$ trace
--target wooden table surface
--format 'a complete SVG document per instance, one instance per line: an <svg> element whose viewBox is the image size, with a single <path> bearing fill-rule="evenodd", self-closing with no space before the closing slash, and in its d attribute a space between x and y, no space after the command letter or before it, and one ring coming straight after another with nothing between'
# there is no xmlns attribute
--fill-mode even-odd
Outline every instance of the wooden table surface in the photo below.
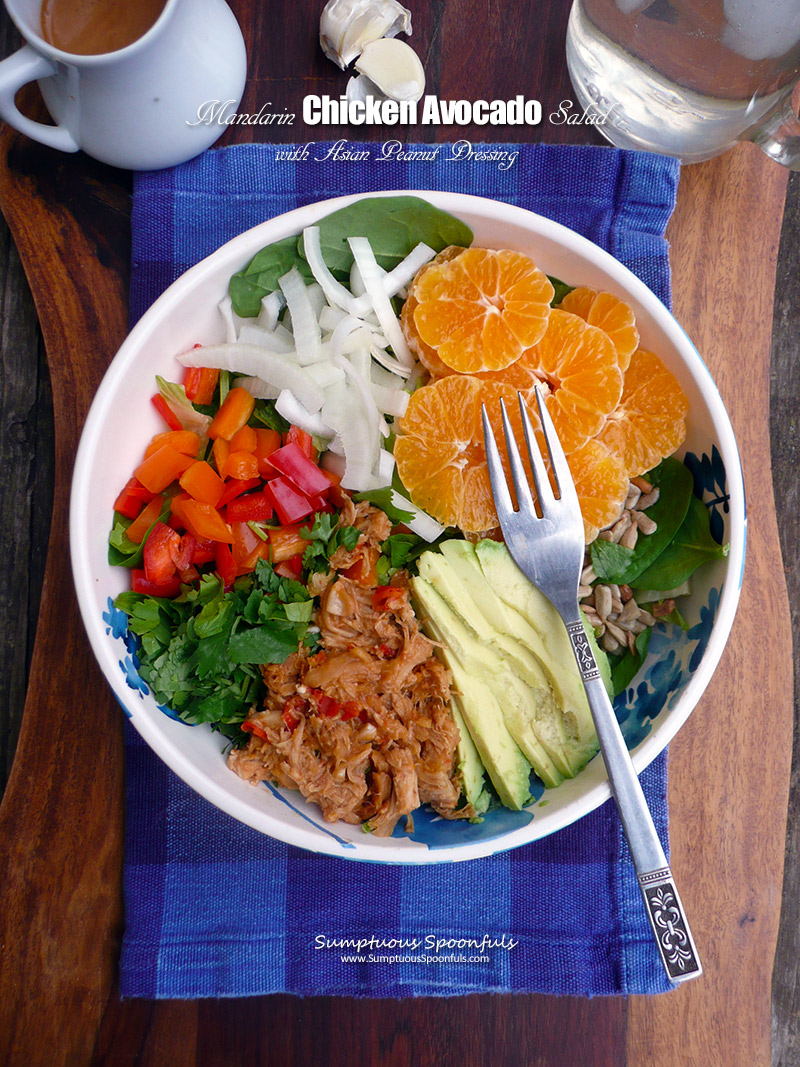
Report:
<svg viewBox="0 0 800 1067"><path fill-rule="evenodd" d="M726 402L742 452L749 507L748 554L742 601L727 650L706 694L669 750L672 860L706 969L704 977L665 996L597 999L497 996L406 1001L273 997L210 1002L120 1002L115 989L120 934L123 803L122 717L90 654L72 591L66 540L69 477L83 418L106 366L125 334L129 231L129 174L40 148L4 127L0 135L0 203L11 233L0 233L2 356L0 461L4 506L0 548L0 780L9 777L0 809L0 1062L7 1064L299 1064L476 1065L741 1067L800 1064L798 905L800 870L796 790L790 793L793 723L791 598L797 635L798 387L794 364L800 312L800 184L793 180L786 202L787 173L748 145L682 172L677 209L670 228L675 314L705 357ZM439 0L414 12L413 43L425 62L429 91L447 99L508 98L520 93L540 99L546 116L572 95L562 56L568 0L529 6L521 0L501 10L486 0ZM232 1L248 43L250 74L241 112L256 113L265 103L296 112L306 92L341 93L345 80L316 48L319 3ZM539 127L498 130L497 140L594 141L592 129L545 123ZM364 139L365 129L307 129L299 120L281 140ZM485 139L485 129L426 127L408 131L408 139ZM270 140L269 127L238 127L226 139ZM6 20L1 24L3 55L18 43ZM378 127L365 136L384 141L393 133Z"/></svg>

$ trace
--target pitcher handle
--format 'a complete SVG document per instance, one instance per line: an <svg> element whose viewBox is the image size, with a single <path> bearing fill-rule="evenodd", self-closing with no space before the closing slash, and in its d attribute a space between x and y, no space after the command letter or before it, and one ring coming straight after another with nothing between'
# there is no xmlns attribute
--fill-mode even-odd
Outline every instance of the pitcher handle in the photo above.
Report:
<svg viewBox="0 0 800 1067"><path fill-rule="evenodd" d="M789 94L769 113L762 120L758 128L751 134L749 139L763 150L772 159L792 170L800 170L800 119L794 110L792 94Z"/></svg>
<svg viewBox="0 0 800 1067"><path fill-rule="evenodd" d="M18 131L47 146L67 152L76 152L81 148L64 125L51 126L29 119L20 112L15 103L15 97L20 88L32 81L54 76L57 72L56 64L40 54L29 45L24 45L21 49L0 63L0 116Z"/></svg>

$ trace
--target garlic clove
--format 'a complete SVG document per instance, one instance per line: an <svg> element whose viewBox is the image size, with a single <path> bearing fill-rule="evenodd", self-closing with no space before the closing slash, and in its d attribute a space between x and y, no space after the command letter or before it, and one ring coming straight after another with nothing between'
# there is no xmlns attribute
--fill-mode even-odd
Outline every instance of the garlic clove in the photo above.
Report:
<svg viewBox="0 0 800 1067"><path fill-rule="evenodd" d="M368 96L375 100L384 101L390 99L365 75L360 75L349 78L346 89L346 97L348 102L357 101L365 103Z"/></svg>
<svg viewBox="0 0 800 1067"><path fill-rule="evenodd" d="M420 59L411 47L404 42L391 38L384 38L372 42L366 46L356 61L355 66L359 73L368 77L388 98L400 101L418 101L423 94L425 87L425 73Z"/></svg>
<svg viewBox="0 0 800 1067"><path fill-rule="evenodd" d="M344 70L363 50L367 45L382 38L393 38L399 33L411 34L411 13L396 0L328 0L322 12L320 23L320 44L325 55Z"/></svg>

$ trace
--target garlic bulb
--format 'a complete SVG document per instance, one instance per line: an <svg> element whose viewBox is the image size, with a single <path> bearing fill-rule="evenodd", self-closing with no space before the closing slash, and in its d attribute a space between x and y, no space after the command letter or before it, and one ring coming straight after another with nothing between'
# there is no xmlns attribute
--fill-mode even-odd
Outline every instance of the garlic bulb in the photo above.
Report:
<svg viewBox="0 0 800 1067"><path fill-rule="evenodd" d="M383 38L369 43L364 49L356 61L355 68L377 86L381 92L390 98L399 101L418 101L423 94L425 87L425 73L420 59L409 45L396 39Z"/></svg>
<svg viewBox="0 0 800 1067"><path fill-rule="evenodd" d="M383 101L390 99L368 78L362 74L349 78L346 89L346 97L349 102L353 101L366 102L367 97L372 97L374 100Z"/></svg>
<svg viewBox="0 0 800 1067"><path fill-rule="evenodd" d="M320 43L325 55L344 70L363 50L370 43L385 37L391 38L400 33L411 34L411 13L396 0L328 0L322 12L320 23Z"/></svg>

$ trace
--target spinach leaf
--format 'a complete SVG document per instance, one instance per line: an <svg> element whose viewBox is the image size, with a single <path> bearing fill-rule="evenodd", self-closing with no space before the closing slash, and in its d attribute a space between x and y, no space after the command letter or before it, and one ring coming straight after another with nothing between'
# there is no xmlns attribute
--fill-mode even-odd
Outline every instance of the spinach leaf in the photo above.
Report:
<svg viewBox="0 0 800 1067"><path fill-rule="evenodd" d="M257 317L261 309L261 298L279 288L278 280L296 266L307 282L313 280L309 266L300 253L297 236L291 236L265 247L258 252L245 269L234 275L230 281L229 290L235 312L242 317Z"/></svg>
<svg viewBox="0 0 800 1067"><path fill-rule="evenodd" d="M368 237L379 264L386 270L392 269L422 241L438 252L449 245L470 246L473 236L472 231L458 219L434 207L418 196L364 198L322 219L318 223L323 257L330 270L340 281L347 281L353 258L347 239L353 236ZM292 236L274 243L259 251L246 268L232 277L229 288L234 311L243 318L259 315L261 298L278 288L278 279L295 266L306 280L312 280L311 271L303 255L302 238Z"/></svg>
<svg viewBox="0 0 800 1067"><path fill-rule="evenodd" d="M645 586L640 576L663 552L676 535L686 515L692 498L693 478L688 468L677 459L667 458L645 476L650 483L660 489L659 499L646 512L657 524L657 529L649 536L640 536L634 549L598 539L591 546L592 563L597 577L605 582ZM648 588L670 588L670 586L647 585Z"/></svg>
<svg viewBox="0 0 800 1067"><path fill-rule="evenodd" d="M353 499L358 502L366 501L378 509L383 511L394 525L406 524L413 519L413 513L399 507L392 502L392 488L385 487L380 489L363 491L353 494Z"/></svg>
<svg viewBox="0 0 800 1067"><path fill-rule="evenodd" d="M548 275L547 277L553 286L555 291L551 302L551 306L558 307L564 299L575 287L569 285L558 278Z"/></svg>
<svg viewBox="0 0 800 1067"><path fill-rule="evenodd" d="M689 508L684 520L672 541L664 551L647 569L638 575L638 584L649 589L671 589L680 585L702 564L712 559L723 558L728 554L728 545L720 545L711 537L709 510L697 497L692 496Z"/></svg>
<svg viewBox="0 0 800 1067"><path fill-rule="evenodd" d="M342 278L348 277L353 258L348 242L348 237L361 236L369 238L371 246L379 265L389 271L409 254L418 243L424 242L437 252L451 245L467 247L472 243L473 232L460 220L415 196L364 198L322 219L319 224L321 250L326 263L331 271Z"/></svg>

